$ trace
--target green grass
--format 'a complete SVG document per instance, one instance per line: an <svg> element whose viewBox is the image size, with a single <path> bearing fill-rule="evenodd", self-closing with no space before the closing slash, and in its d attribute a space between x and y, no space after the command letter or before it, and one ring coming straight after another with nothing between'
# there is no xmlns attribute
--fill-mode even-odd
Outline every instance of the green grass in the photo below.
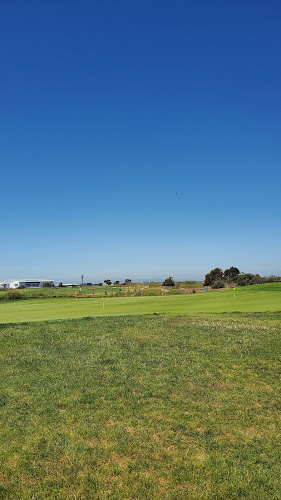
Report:
<svg viewBox="0 0 281 500"><path fill-rule="evenodd" d="M52 287L34 288L14 289L10 290L0 289L0 302L9 292L20 294L22 299L37 298L66 297L71 297L77 294L80 296L89 297L93 297L93 290L95 290L95 297L98 297L102 293L106 292L108 296L121 296L148 295L156 295L160 296L162 294L161 290L162 286L160 283L150 283L148 286L143 283L132 283L126 286L122 285L100 286L85 286L81 287L81 293L79 286L71 287ZM169 288L169 294L171 295L175 294L190 293L194 289L195 285L188 285L184 284L179 289ZM195 288L202 288L202 284L197 284Z"/></svg>
<svg viewBox="0 0 281 500"><path fill-rule="evenodd" d="M281 313L238 315L218 315L213 317L131 316L80 319L7 325L0 325L1 424L0 429L1 448L0 499L77 499L167 499L216 500L239 499L265 500L281 498L280 479L280 407L279 362ZM25 306L33 301L23 301Z"/></svg>
<svg viewBox="0 0 281 500"><path fill-rule="evenodd" d="M150 499L280 499L280 456L279 435L280 389L278 377L280 373L281 283L274 283L241 288L235 291L225 290L181 296L132 297L84 298L55 298L0 302L0 375L1 379L0 402L0 432L1 446L0 499Z"/></svg>
<svg viewBox="0 0 281 500"><path fill-rule="evenodd" d="M76 294L74 293L80 294L79 289L81 288L78 286L76 287L54 287L32 288L28 288L12 290L0 290L0 300L3 295L10 291L20 293L23 298L42 298L72 296ZM127 289L127 287L113 286L82 286L81 289L81 295L93 295L93 289L96 295L105 291L106 290L110 294L116 294L120 289L123 290L123 294Z"/></svg>
<svg viewBox="0 0 281 500"><path fill-rule="evenodd" d="M173 296L133 297L108 297L104 300L97 298L71 298L51 298L47 300L37 299L18 301L0 302L0 323L31 321L70 318L90 316L109 316L139 314L192 315L203 314L207 315L225 312L268 312L281 310L281 283L266 284L236 289L235 296L232 289L214 291L206 293Z"/></svg>

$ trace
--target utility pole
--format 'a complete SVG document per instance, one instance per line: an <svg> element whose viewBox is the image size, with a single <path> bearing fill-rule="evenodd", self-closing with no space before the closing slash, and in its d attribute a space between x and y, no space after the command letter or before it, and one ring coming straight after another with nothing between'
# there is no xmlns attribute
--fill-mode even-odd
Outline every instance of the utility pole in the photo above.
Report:
<svg viewBox="0 0 281 500"><path fill-rule="evenodd" d="M81 284L83 287L83 280L84 276L82 273L81 278Z"/></svg>

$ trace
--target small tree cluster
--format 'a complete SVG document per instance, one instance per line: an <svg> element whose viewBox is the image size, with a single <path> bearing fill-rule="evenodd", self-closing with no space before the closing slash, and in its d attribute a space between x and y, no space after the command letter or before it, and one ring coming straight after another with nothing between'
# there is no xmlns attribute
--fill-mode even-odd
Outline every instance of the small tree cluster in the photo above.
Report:
<svg viewBox="0 0 281 500"><path fill-rule="evenodd" d="M266 283L270 283L280 281L280 278L272 275L268 277L262 277L258 274L246 273L245 274L241 274L238 278L237 283L238 286L244 286L256 284Z"/></svg>
<svg viewBox="0 0 281 500"><path fill-rule="evenodd" d="M172 277L169 277L165 279L162 284L164 286L175 286L175 283Z"/></svg>
<svg viewBox="0 0 281 500"><path fill-rule="evenodd" d="M205 275L204 286L210 286L213 288L221 288L225 286L225 282L230 283L236 282L238 286L243 286L256 284L276 282L281 280L281 278L272 275L268 277L262 277L258 274L246 273L240 273L239 269L233 266L223 272L221 268L215 268Z"/></svg>
<svg viewBox="0 0 281 500"><path fill-rule="evenodd" d="M236 282L238 276L240 272L238 268L232 266L224 271L220 268L216 268L212 270L208 273L205 276L204 286L212 286L213 289L213 284L218 281L221 285L222 282L224 287L224 281L229 282L227 283ZM217 288L221 288L222 286L217 286Z"/></svg>

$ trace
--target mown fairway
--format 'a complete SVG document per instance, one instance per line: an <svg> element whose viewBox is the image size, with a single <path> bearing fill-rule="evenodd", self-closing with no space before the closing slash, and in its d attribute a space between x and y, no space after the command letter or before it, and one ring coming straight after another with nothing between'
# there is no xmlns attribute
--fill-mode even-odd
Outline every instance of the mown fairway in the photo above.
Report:
<svg viewBox="0 0 281 500"><path fill-rule="evenodd" d="M260 285L238 289L235 293L231 290L212 291L205 294L193 294L180 296L140 297L108 297L103 300L96 298L57 298L24 300L4 302L0 302L0 323L31 321L92 316L108 316L142 314L191 315L230 312L252 312L281 311L281 283Z"/></svg>
<svg viewBox="0 0 281 500"><path fill-rule="evenodd" d="M218 315L211 318L136 316L80 319L0 326L1 344L1 395L1 483L0 498L5 499L175 499L280 499L280 407L279 364L281 313L251 315Z"/></svg>

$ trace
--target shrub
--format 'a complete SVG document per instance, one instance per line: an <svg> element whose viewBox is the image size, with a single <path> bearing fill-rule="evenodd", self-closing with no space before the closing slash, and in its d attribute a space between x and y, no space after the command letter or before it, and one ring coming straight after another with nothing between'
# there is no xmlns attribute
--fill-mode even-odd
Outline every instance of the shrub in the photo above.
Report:
<svg viewBox="0 0 281 500"><path fill-rule="evenodd" d="M256 275L250 280L249 285L258 284L262 284L265 280L262 278L257 274L258 275Z"/></svg>
<svg viewBox="0 0 281 500"><path fill-rule="evenodd" d="M220 279L219 279L215 281L214 281L211 286L212 289L217 289L224 288L225 286L224 282Z"/></svg>
<svg viewBox="0 0 281 500"><path fill-rule="evenodd" d="M255 275L250 273L246 273L238 277L237 281L237 285L240 286L245 286L250 284L250 280L251 282L255 277Z"/></svg>
<svg viewBox="0 0 281 500"><path fill-rule="evenodd" d="M23 298L21 293L20 293L16 291L10 291L8 292L7 292L6 296L6 300L18 300Z"/></svg>

